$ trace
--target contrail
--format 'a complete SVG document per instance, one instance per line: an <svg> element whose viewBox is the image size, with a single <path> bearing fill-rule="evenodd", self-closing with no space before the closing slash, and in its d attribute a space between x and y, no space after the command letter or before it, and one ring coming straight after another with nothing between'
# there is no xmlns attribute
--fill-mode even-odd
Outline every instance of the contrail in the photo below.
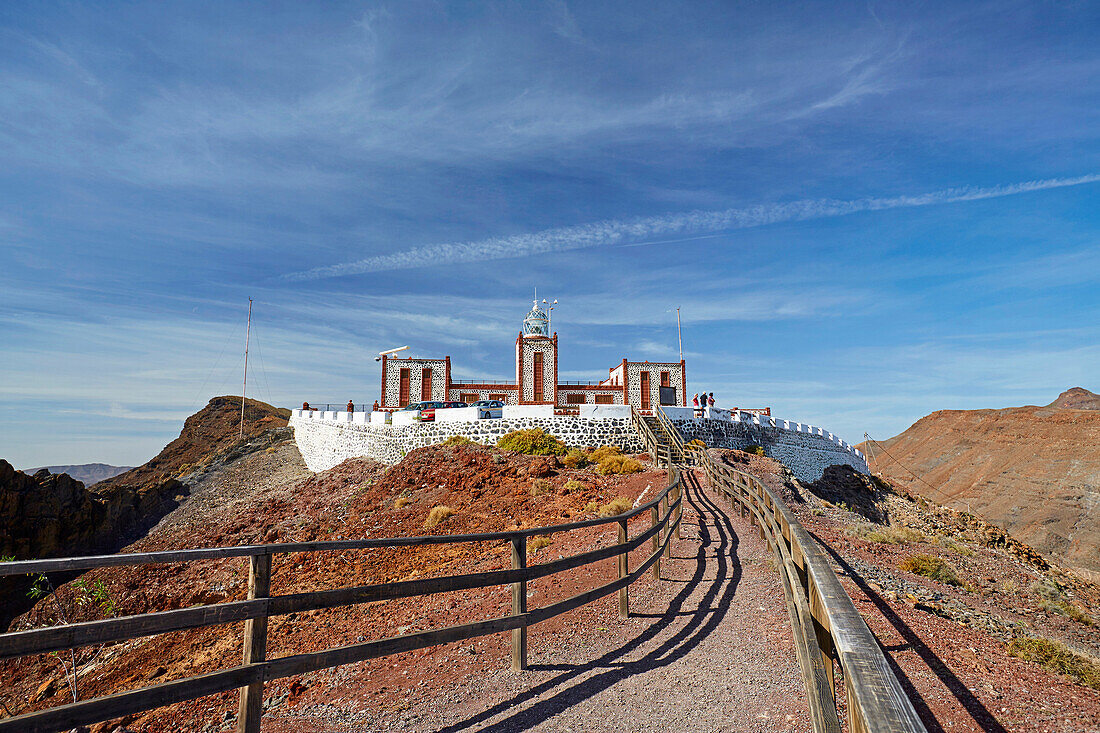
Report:
<svg viewBox="0 0 1100 733"><path fill-rule="evenodd" d="M545 253L628 244L649 244L648 239L698 235L764 226L771 224L844 216L861 212L925 206L995 198L1042 190L1076 186L1100 181L1100 173L1070 178L1044 179L991 187L961 187L914 195L849 200L817 199L712 211L693 211L680 214L619 220L609 220L579 225L547 229L539 232L466 242L442 243L284 275L283 280L299 281L444 264L522 257Z"/></svg>

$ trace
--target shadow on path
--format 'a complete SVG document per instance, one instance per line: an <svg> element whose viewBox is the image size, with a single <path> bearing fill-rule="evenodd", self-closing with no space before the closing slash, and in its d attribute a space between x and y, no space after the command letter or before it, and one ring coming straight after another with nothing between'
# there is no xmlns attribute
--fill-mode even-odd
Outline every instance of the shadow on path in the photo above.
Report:
<svg viewBox="0 0 1100 733"><path fill-rule="evenodd" d="M668 609L643 631L628 642L596 659L579 665L531 665L530 670L562 671L561 673L478 714L440 729L442 733L461 732L561 687L556 693L481 729L487 731L502 731L527 729L571 707L608 689L620 681L667 665L681 658L698 645L722 620L732 600L741 577L741 566L737 557L738 539L728 516L706 495L692 472L683 471L685 483L684 501L694 508L699 517L699 547L694 559L696 564L692 577L670 602ZM643 644L654 639L679 616L689 616L690 620L674 634L640 659L628 662L622 658ZM706 582L705 591L695 611L683 609L685 601ZM713 580L703 581L708 569L707 558L711 549L716 550L716 574ZM576 679L596 670L603 670L594 675Z"/></svg>
<svg viewBox="0 0 1100 733"><path fill-rule="evenodd" d="M884 599L879 596L842 556L815 534L811 534L820 546L825 549L841 568L871 601L883 616L896 630L927 666L931 669L983 731L995 733L1008 733L985 706L955 674L940 657L933 652ZM885 657L930 733L945 733L943 728L908 676L879 641Z"/></svg>

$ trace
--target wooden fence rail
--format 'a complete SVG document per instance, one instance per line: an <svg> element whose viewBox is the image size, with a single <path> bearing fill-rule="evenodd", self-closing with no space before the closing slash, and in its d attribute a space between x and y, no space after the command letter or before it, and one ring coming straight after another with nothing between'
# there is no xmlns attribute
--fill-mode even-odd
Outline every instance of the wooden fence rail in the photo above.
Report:
<svg viewBox="0 0 1100 733"><path fill-rule="evenodd" d="M512 631L512 667L527 668L527 627L618 592L620 615L629 614L628 587L652 567L656 576L662 554L667 556L671 537L678 532L682 508L682 483L671 468L669 484L651 501L616 516L506 532L242 546L0 563L0 576L83 570L101 567L245 557L249 559L248 599L244 600L0 634L0 660L143 637L181 630L244 621L243 665L108 696L86 700L0 720L0 732L61 731L239 688L238 732L259 732L265 681L505 631ZM511 584L511 615L276 659L266 659L268 617L274 615ZM476 542L509 541L512 549L512 569L270 596L272 556L280 554ZM617 579L535 610L527 610L527 582L610 558L616 559ZM618 543L537 565L527 565L526 540L535 535L544 535L617 523ZM633 572L628 569L628 553L650 542L650 554ZM639 516L650 516L651 525L631 539L628 534L628 521Z"/></svg>
<svg viewBox="0 0 1100 733"><path fill-rule="evenodd" d="M756 525L776 556L815 733L832 733L840 730L835 694L834 661L842 669L847 707L847 730L851 733L926 733L926 729L888 663L878 643L844 589L819 544L801 525L791 510L754 476L716 462L706 450L684 444L673 424L658 407L657 416L667 433L706 473L713 489L721 493Z"/></svg>

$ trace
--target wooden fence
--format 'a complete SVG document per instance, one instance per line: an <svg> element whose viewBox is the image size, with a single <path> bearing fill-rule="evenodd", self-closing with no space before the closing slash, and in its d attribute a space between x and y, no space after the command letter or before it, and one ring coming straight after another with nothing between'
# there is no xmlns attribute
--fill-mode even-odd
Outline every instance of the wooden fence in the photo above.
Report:
<svg viewBox="0 0 1100 733"><path fill-rule="evenodd" d="M0 576L77 571L101 567L248 557L249 563L248 600L244 600L0 634L0 660L132 639L169 632L244 621L243 665L107 696L0 719L0 732L61 731L239 688L238 732L254 733L260 729L264 681L510 630L513 669L527 668L527 627L618 591L620 615L625 619L629 610L628 587L649 569L658 578L661 556L668 556L670 535L679 535L683 485L671 467L669 484L656 498L623 514L553 526L492 533L241 546L0 563ZM497 586L511 583L512 607L508 616L275 659L266 658L267 623L270 616L432 594ZM275 596L270 595L272 557L278 554L480 542L510 541L512 552L511 569L395 582ZM614 557L618 579L535 610L528 610L526 584L531 581ZM526 544L529 537L617 523L618 543L537 565L527 565ZM651 554L631 572L627 554L649 542ZM651 526L629 539L628 520L649 514Z"/></svg>
<svg viewBox="0 0 1100 733"><path fill-rule="evenodd" d="M835 690L834 663L838 664L843 673L849 733L923 733L927 731L888 663L878 643L844 589L818 543L801 525L792 511L754 476L716 462L707 450L684 444L675 426L659 408L655 413L665 432L684 455L706 472L712 488L753 522L776 556L815 733L840 732Z"/></svg>

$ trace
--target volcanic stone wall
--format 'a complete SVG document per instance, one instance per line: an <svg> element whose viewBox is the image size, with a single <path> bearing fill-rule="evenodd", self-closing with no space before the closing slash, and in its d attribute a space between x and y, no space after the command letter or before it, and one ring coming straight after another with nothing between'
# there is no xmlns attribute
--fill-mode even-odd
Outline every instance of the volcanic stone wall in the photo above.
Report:
<svg viewBox="0 0 1100 733"><path fill-rule="evenodd" d="M849 444L822 429L802 424L765 418L753 418L746 413L740 413L747 418L738 421L706 418L673 420L686 442L695 439L701 440L709 447L743 449L753 445L763 446L767 456L774 458L788 467L797 478L804 481L815 481L821 478L825 468L834 465L847 465L869 476L869 469L863 456Z"/></svg>
<svg viewBox="0 0 1100 733"><path fill-rule="evenodd" d="M369 457L387 464L397 463L408 452L416 448L441 443L451 436L460 435L482 444L493 445L503 435L514 430L540 428L571 446L590 446L617 445L626 452L637 453L645 451L645 446L632 427L630 418L584 418L569 416L489 419L466 422L435 422L406 425L387 425L340 422L295 410L290 420L290 426L294 428L295 440L307 467L314 472L324 471L351 457Z"/></svg>

